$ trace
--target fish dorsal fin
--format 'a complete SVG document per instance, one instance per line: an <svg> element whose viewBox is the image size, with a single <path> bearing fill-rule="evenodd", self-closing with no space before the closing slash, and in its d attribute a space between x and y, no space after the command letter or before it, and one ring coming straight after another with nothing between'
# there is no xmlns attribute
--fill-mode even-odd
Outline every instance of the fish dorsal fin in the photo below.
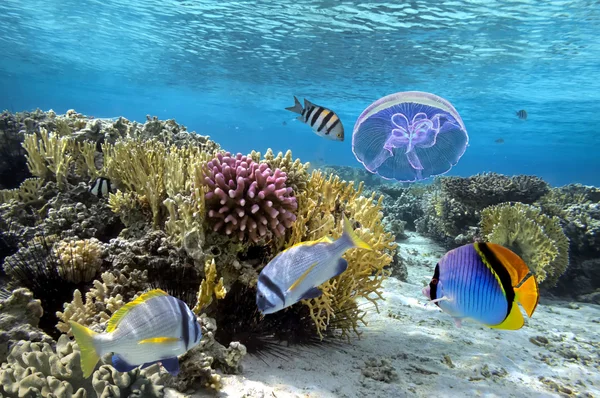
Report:
<svg viewBox="0 0 600 398"><path fill-rule="evenodd" d="M315 262L292 284L288 290L288 292L291 292L292 291L300 285L300 284L316 266L318 263L319 262Z"/></svg>
<svg viewBox="0 0 600 398"><path fill-rule="evenodd" d="M334 241L332 237L328 236L324 236L322 237L315 241L314 242L313 240L314 244L321 243L331 243Z"/></svg>
<svg viewBox="0 0 600 398"><path fill-rule="evenodd" d="M291 249L294 248L302 246L307 247L313 246L320 243L330 243L334 242L334 239L329 236L324 236L316 240L310 241L305 241L297 243L289 247L282 252L282 253Z"/></svg>
<svg viewBox="0 0 600 398"><path fill-rule="evenodd" d="M315 105L305 98L304 101L304 109L307 109L311 107L315 106Z"/></svg>
<svg viewBox="0 0 600 398"><path fill-rule="evenodd" d="M181 341L179 340L181 339L174 337L157 337L153 338L150 338L139 341L138 344L164 344Z"/></svg>
<svg viewBox="0 0 600 398"><path fill-rule="evenodd" d="M138 305L143 303L153 298L161 296L168 296L167 293L160 289L153 289L139 296L139 297L124 305L112 315L107 324L106 332L113 332L116 328L122 319L130 310Z"/></svg>
<svg viewBox="0 0 600 398"><path fill-rule="evenodd" d="M530 271L528 267L522 259L516 254L510 250L500 245L492 243L487 243L487 245L504 266L510 275L513 288L514 287L520 284L529 273Z"/></svg>

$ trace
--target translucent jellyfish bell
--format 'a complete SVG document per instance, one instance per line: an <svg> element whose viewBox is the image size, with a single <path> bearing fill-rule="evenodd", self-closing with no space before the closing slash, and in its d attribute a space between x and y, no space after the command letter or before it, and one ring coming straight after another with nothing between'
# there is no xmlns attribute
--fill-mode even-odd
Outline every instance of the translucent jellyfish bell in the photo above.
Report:
<svg viewBox="0 0 600 398"><path fill-rule="evenodd" d="M352 139L352 149L358 161L362 163L366 169L384 178L407 182L420 180L448 172L458 161L465 152L468 141L468 135L462 120L454 107L445 99L429 93L412 91L414 92L401 92L384 97L370 105L359 117L354 127Z"/></svg>

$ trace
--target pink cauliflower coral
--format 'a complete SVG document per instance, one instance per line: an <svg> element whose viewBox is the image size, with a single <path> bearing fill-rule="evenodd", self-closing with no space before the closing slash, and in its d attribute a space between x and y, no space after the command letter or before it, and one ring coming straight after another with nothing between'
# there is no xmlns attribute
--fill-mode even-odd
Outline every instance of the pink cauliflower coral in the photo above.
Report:
<svg viewBox="0 0 600 398"><path fill-rule="evenodd" d="M224 154L219 153L215 158L207 163L205 183L209 190L206 195L206 206L208 210L208 217L213 223L213 230L236 236L241 240L248 238L254 242L274 236L280 237L284 235L286 228L290 227L296 219L294 212L297 208L296 198L292 196L292 189L285 185L287 178L286 173L278 169L272 171L266 163L257 163L249 157L238 154L233 156L228 152Z"/></svg>

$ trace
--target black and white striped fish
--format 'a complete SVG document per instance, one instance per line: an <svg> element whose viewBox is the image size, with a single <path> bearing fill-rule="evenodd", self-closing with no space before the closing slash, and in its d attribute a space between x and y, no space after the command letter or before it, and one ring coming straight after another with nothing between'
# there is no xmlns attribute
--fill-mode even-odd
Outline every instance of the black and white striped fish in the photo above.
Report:
<svg viewBox="0 0 600 398"><path fill-rule="evenodd" d="M294 95L295 105L284 109L300 114L297 119L309 125L316 134L322 137L338 141L344 141L344 129L340 119L335 112L321 106L316 105L305 99L304 100L304 108L301 104Z"/></svg>
<svg viewBox="0 0 600 398"><path fill-rule="evenodd" d="M104 177L96 177L90 185L89 192L93 195L99 198L106 198L111 191L112 193L112 187L111 183L109 179Z"/></svg>
<svg viewBox="0 0 600 398"><path fill-rule="evenodd" d="M516 115L517 117L522 120L526 120L527 118L527 114L526 110L522 109L518 111L517 110Z"/></svg>

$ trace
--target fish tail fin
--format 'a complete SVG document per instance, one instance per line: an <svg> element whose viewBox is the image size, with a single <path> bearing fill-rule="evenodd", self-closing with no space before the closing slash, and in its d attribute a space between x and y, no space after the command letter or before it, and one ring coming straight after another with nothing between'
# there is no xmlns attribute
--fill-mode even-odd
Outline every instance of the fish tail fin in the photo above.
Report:
<svg viewBox="0 0 600 398"><path fill-rule="evenodd" d="M532 316L537 306L539 299L539 292L536 279L534 275L530 275L519 287L515 288L516 300L523 306L529 318Z"/></svg>
<svg viewBox="0 0 600 398"><path fill-rule="evenodd" d="M360 237L357 236L349 220L343 214L343 235L349 242L352 247L356 247L369 250L373 250L371 246L367 243L363 241Z"/></svg>
<svg viewBox="0 0 600 398"><path fill-rule="evenodd" d="M83 372L84 378L88 378L93 372L97 363L100 358L94 345L94 337L98 334L90 329L74 321L70 321L71 329L81 353L81 367Z"/></svg>
<svg viewBox="0 0 600 398"><path fill-rule="evenodd" d="M302 114L303 109L304 109L299 101L295 95L294 98L295 102L294 106L285 108L287 110L300 114Z"/></svg>

